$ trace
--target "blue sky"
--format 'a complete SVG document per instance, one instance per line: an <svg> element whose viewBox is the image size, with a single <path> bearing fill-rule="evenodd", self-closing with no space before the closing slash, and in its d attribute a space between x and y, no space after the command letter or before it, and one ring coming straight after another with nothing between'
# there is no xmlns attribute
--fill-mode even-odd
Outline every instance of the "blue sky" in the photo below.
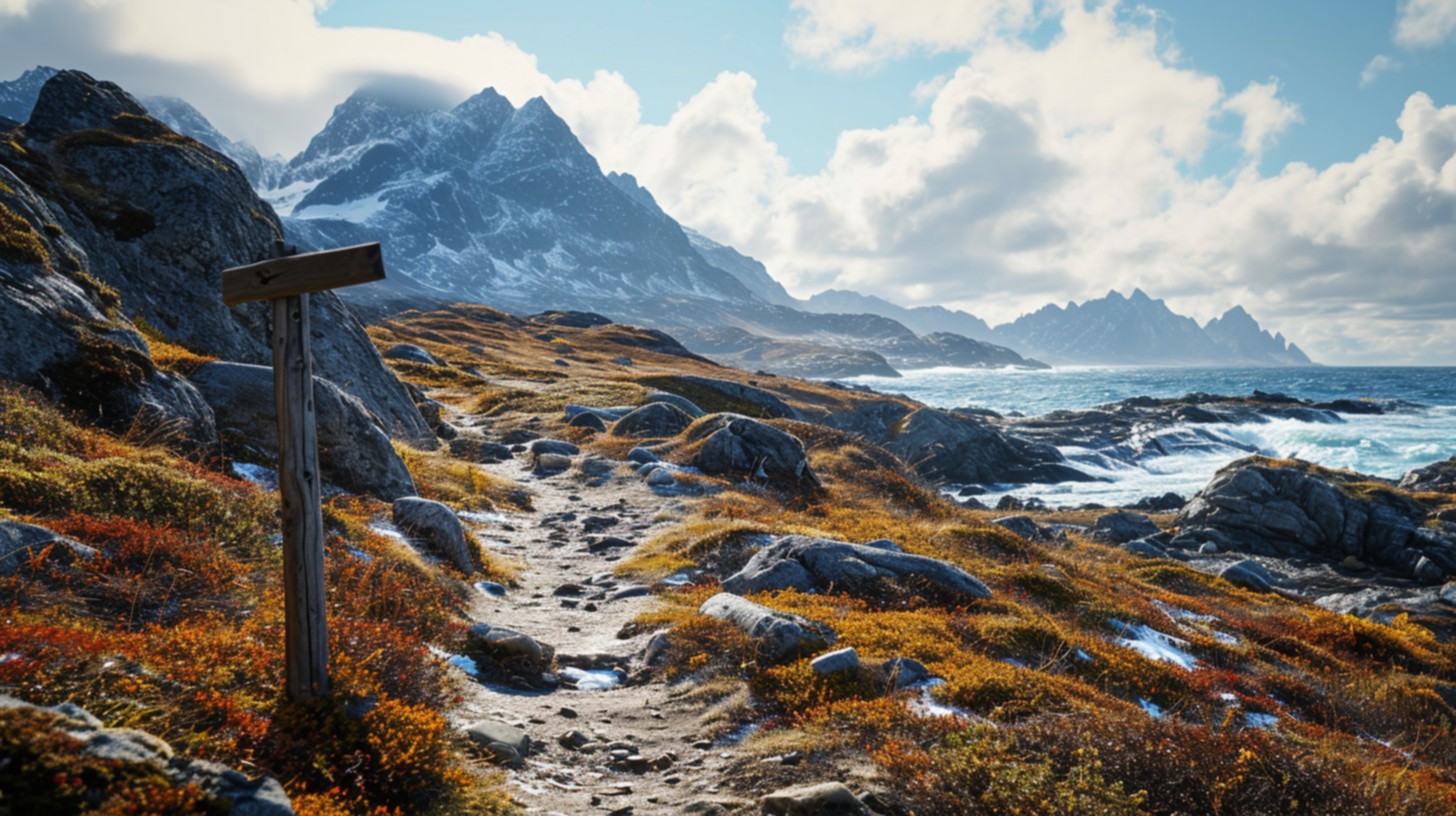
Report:
<svg viewBox="0 0 1456 816"><path fill-rule="evenodd" d="M1140 288L1202 322L1238 304L1327 363L1451 363L1456 348L1456 0L695 0L482 2L465 0L0 0L0 77L40 64L83 69L140 94L180 95L229 135L286 157L300 151L344 98L370 80L404 80L461 100L489 84L517 104L542 95L605 169L633 173L678 221L760 260L795 295L848 287L905 305L947 304L1000 324L1041 306Z"/></svg>
<svg viewBox="0 0 1456 816"><path fill-rule="evenodd" d="M319 19L329 25L414 29L452 39L490 31L501 33L538 58L540 69L551 77L589 79L598 68L620 72L642 98L644 120L665 123L674 110L722 71L746 71L758 79L757 101L770 118L766 130L797 172L817 172L831 155L837 134L846 129L881 127L904 116L925 114L928 103L915 97L914 89L927 79L954 70L964 59L964 52L922 53L866 70L836 71L793 54L783 40L793 12L785 3L720 0L609 2L558 0L550 2L481 2L477 0L435 0L403 4L389 0L334 0ZM1441 103L1456 103L1456 48L1401 50L1390 42L1397 11L1394 2L1335 0L1302 3L1261 0L1170 0L1142 4L1161 15L1157 28L1182 50L1183 62L1218 76L1230 89L1277 77L1285 95L1299 105L1304 121L1291 127L1262 158L1265 169L1298 160L1321 168L1358 154L1378 137L1396 135L1395 117L1411 91L1424 90ZM1238 164L1237 122L1221 122L1226 140L1213 146L1198 169L1223 173ZM1361 72L1379 54L1391 55L1401 65L1362 88ZM1051 20L1027 36L1041 42L1055 35L1058 26Z"/></svg>

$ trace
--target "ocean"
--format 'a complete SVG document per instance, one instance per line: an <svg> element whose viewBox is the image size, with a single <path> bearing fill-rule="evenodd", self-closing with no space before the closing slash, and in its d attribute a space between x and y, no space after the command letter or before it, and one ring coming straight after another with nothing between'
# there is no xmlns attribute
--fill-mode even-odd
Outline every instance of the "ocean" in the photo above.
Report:
<svg viewBox="0 0 1456 816"><path fill-rule="evenodd" d="M1269 456L1300 458L1323 465L1391 478L1456 454L1456 367L1177 368L1080 366L1040 371L936 368L903 372L903 378L860 377L847 380L887 393L901 393L928 405L944 408L973 407L1034 416L1061 409L1084 409L1137 396L1176 397L1195 392L1236 396L1249 395L1256 390L1312 400L1355 399L1402 400L1419 406L1378 416L1345 416L1342 423L1324 424L1277 420L1266 423L1203 425L1231 442L1228 449L1150 459L1135 466L1107 467L1105 459L1074 448L1062 449L1072 464L1107 481L1102 482L999 486L981 499L992 503L1004 495L1041 498L1054 505L1076 505L1092 502L1112 506L1171 491L1187 497L1203 487L1220 467L1247 454L1234 445L1252 445Z"/></svg>

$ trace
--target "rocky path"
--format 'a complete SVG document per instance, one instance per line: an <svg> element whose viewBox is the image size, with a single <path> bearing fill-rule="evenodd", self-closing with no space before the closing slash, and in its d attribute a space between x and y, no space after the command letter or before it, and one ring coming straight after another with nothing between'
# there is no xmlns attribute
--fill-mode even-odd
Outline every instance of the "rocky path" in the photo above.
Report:
<svg viewBox="0 0 1456 816"><path fill-rule="evenodd" d="M610 570L632 547L678 522L684 511L681 497L657 494L623 465L604 473L606 462L577 459L572 469L550 476L535 476L522 458L487 467L493 474L526 485L533 493L534 512L464 516L464 520L491 553L519 565L518 582L501 597L482 593L471 614L475 621L516 630L555 648L562 683L554 691L526 691L465 679L465 701L454 714L463 727L482 720L506 723L526 732L532 746L523 764L508 770L513 794L534 814L617 814L727 813L742 803L719 794L717 785L733 755L733 747L708 741L701 708L683 700L681 692L659 683L633 685L626 677L639 663L650 634L618 638L624 627L655 602L645 589L616 579ZM618 679L625 681L604 689L589 687Z"/></svg>

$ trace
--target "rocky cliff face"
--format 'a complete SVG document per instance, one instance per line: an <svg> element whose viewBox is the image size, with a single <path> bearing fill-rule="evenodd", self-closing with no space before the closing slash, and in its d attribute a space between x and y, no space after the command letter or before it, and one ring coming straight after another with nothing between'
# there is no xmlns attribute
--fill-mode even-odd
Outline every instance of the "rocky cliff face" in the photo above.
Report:
<svg viewBox="0 0 1456 816"><path fill-rule="evenodd" d="M201 354L239 362L271 364L270 313L266 303L230 309L220 302L220 270L262 258L282 231L274 214L256 195L237 166L201 143L170 131L121 88L77 72L63 70L45 83L27 123L10 134L0 155L0 170L9 179L0 191L11 202L18 233L33 237L0 264L16 292L28 290L45 305L29 307L10 294L5 309L23 309L37 327L44 316L54 327L49 334L87 336L74 327L78 322L118 349L107 354L146 357L146 345L133 330L132 321L142 320L167 340ZM332 293L311 297L316 372L362 400L391 435L429 446L435 440L401 383L388 371L359 323ZM16 361L4 369L7 377L56 389L58 380L35 363L47 355L35 355L31 362ZM94 292L89 311L76 298L88 288ZM67 349L56 347L48 356L64 360ZM46 276L52 271L69 277L69 284ZM149 364L131 361L144 372Z"/></svg>

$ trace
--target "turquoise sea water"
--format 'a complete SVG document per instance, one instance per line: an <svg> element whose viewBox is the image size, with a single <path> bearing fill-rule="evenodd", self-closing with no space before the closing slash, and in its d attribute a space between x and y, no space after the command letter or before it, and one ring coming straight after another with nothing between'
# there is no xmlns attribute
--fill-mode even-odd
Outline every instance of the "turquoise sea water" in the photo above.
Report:
<svg viewBox="0 0 1456 816"><path fill-rule="evenodd" d="M1404 368L1315 367L1291 369L1235 368L1064 367L1047 371L936 369L904 372L903 379L863 377L850 380L889 393L902 393L927 404L943 408L974 407L1033 415L1061 409L1082 409L1137 396L1174 397L1194 392L1245 396L1256 390L1282 393L1309 400L1354 399L1402 400L1421 406L1378 416L1349 416L1336 425L1277 420L1260 424L1204 426L1237 443L1254 446L1267 455L1293 457L1394 479L1413 469L1456 454L1456 367ZM1008 486L991 495L1039 496L1055 504L1101 503L1118 504L1169 491L1188 496L1204 485L1219 467L1246 454L1231 445L1228 450L1159 458L1134 467L1108 467L1106 462L1076 449L1062 449L1072 463L1109 481L1098 483Z"/></svg>

